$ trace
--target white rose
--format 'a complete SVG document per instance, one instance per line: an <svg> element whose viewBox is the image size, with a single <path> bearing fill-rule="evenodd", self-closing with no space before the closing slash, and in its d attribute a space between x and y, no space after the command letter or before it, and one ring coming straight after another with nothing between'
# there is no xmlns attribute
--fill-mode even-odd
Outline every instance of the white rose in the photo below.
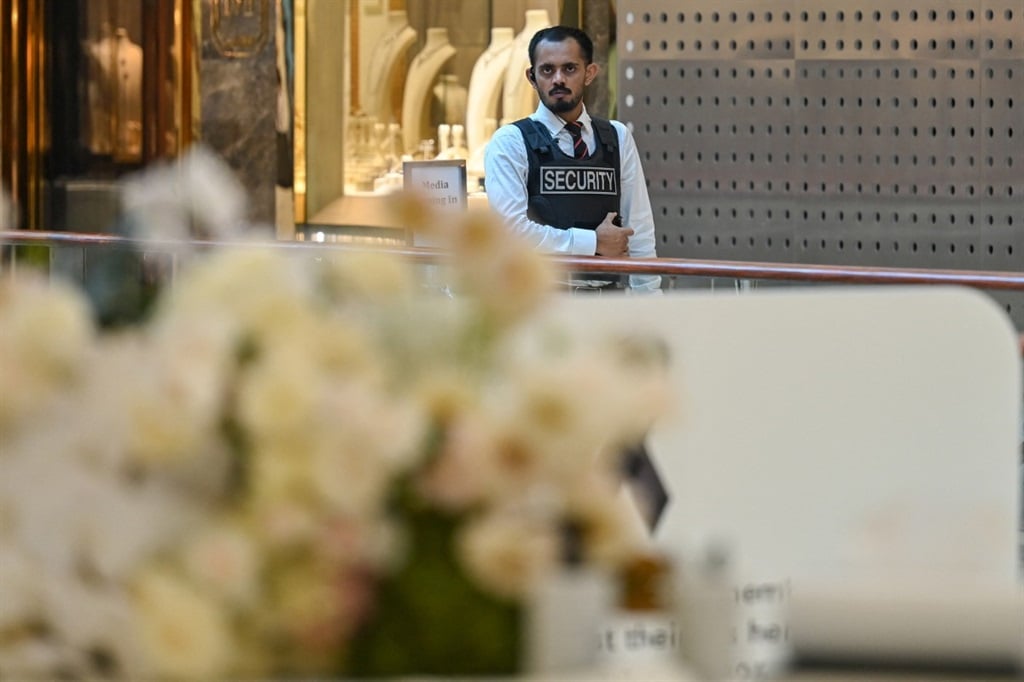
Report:
<svg viewBox="0 0 1024 682"><path fill-rule="evenodd" d="M186 544L184 561L188 575L194 581L230 603L247 604L258 594L259 557L251 538L239 529L225 524L203 530Z"/></svg>
<svg viewBox="0 0 1024 682"><path fill-rule="evenodd" d="M311 438L304 437L291 441L255 441L249 456L249 484L252 500L261 513L269 513L280 506L285 510L291 505L296 504L303 507L313 494L313 470L310 463L313 442ZM306 525L302 518L289 511L282 511L286 516L281 522L282 542L293 532L302 532Z"/></svg>
<svg viewBox="0 0 1024 682"><path fill-rule="evenodd" d="M220 316L243 336L253 334L257 339L286 331L304 317L312 314L308 307L313 300L314 282L308 264L295 255L278 250L253 246L236 248L215 252L184 271L160 307L158 315L172 320L197 315L204 317Z"/></svg>
<svg viewBox="0 0 1024 682"><path fill-rule="evenodd" d="M87 302L76 290L58 280L49 281L25 272L16 280L0 283L0 396L0 428L32 414L45 406L82 368L95 333Z"/></svg>
<svg viewBox="0 0 1024 682"><path fill-rule="evenodd" d="M310 357L293 349L278 348L263 354L255 364L250 366L240 381L238 389L238 413L241 424L258 440L290 440L315 427L317 414L316 408L318 391L322 379L320 369Z"/></svg>
<svg viewBox="0 0 1024 682"><path fill-rule="evenodd" d="M113 472L96 491L96 495L80 514L81 554L102 577L118 582L137 570L141 563L176 541L183 530L201 517L201 505L165 481L154 478L136 483L127 483Z"/></svg>
<svg viewBox="0 0 1024 682"><path fill-rule="evenodd" d="M391 299L406 296L415 290L415 279L408 263L397 256L381 252L366 251L359 253L337 253L328 255L325 260L325 283L334 297L339 300L355 299L359 301L380 304Z"/></svg>
<svg viewBox="0 0 1024 682"><path fill-rule="evenodd" d="M421 455L427 420L420 405L405 395L387 392L368 382L350 381L325 385L322 417L330 422L325 425L325 431L351 449L362 449L395 471L407 469L416 463Z"/></svg>
<svg viewBox="0 0 1024 682"><path fill-rule="evenodd" d="M31 443L15 442L6 457L0 459L0 514L3 518L5 535L39 565L57 573L71 574L77 564L80 548L85 541L83 513L96 498L101 485L97 473L84 466L81 460L66 457L65 450L52 450L47 446L61 442L43 433L32 439Z"/></svg>
<svg viewBox="0 0 1024 682"><path fill-rule="evenodd" d="M193 145L186 154L175 160L154 164L126 178L122 184L122 203L127 214L144 237L150 239L183 240L197 236L205 238L224 239L240 237L245 217L245 194L233 171L209 149L201 145Z"/></svg>
<svg viewBox="0 0 1024 682"><path fill-rule="evenodd" d="M261 501L256 511L257 527L266 546L272 550L292 548L307 544L318 532L318 518L309 507L294 500L285 499L281 496L274 501Z"/></svg>
<svg viewBox="0 0 1024 682"><path fill-rule="evenodd" d="M145 653L158 675L173 679L215 679L224 678L229 669L232 649L231 638L226 615L217 604L186 583L164 571L155 570L142 575L134 589L134 601L137 611L139 633Z"/></svg>
<svg viewBox="0 0 1024 682"><path fill-rule="evenodd" d="M0 631L9 630L21 624L26 623L39 614L41 592L43 585L43 574L40 567L16 545L0 540L0 616Z"/></svg>
<svg viewBox="0 0 1024 682"><path fill-rule="evenodd" d="M383 393L374 386L360 382L349 382L334 386L325 396L317 442L312 454L313 479L320 494L335 509L343 513L361 515L373 513L383 502L389 486L395 476L416 464L422 454L426 420L418 405L400 396Z"/></svg>
<svg viewBox="0 0 1024 682"><path fill-rule="evenodd" d="M118 587L107 587L88 584L76 579L51 576L46 585L47 621L52 629L50 636L62 642L71 649L84 654L83 669L78 672L82 677L94 677L111 675L135 678L151 676L152 672L142 657L133 608L127 594ZM103 655L110 670L96 669L91 659L97 655Z"/></svg>
<svg viewBox="0 0 1024 682"><path fill-rule="evenodd" d="M463 565L480 586L502 597L518 598L528 593L557 562L559 549L559 538L550 526L532 520L514 512L503 513L499 511L470 522L461 532L458 541L458 554Z"/></svg>
<svg viewBox="0 0 1024 682"><path fill-rule="evenodd" d="M392 469L379 457L365 450L330 441L323 441L311 454L311 471L313 484L320 498L334 511L348 516L363 517L375 515L384 504L391 480Z"/></svg>
<svg viewBox="0 0 1024 682"><path fill-rule="evenodd" d="M15 284L17 301L5 317L4 336L8 337L14 351L43 375L60 377L77 368L95 333L88 303L78 290L58 279L43 282L31 276Z"/></svg>
<svg viewBox="0 0 1024 682"><path fill-rule="evenodd" d="M81 440L72 420L68 429L35 430L12 444L8 456L0 460L0 513L6 534L15 545L35 562L54 574L73 574L85 565L104 578L115 581L134 571L142 560L167 545L198 512L197 505L185 501L180 490L156 478L130 483L122 470L90 457L89 442Z"/></svg>
<svg viewBox="0 0 1024 682"><path fill-rule="evenodd" d="M489 420L477 410L468 409L447 419L439 453L420 476L418 488L421 494L444 509L455 511L464 509L487 498L491 493L508 485L509 479L501 475L497 456L486 456L497 451L499 440Z"/></svg>
<svg viewBox="0 0 1024 682"><path fill-rule="evenodd" d="M0 679L25 680L55 680L61 672L81 670L86 664L84 653L77 651L61 642L53 640L45 640L34 638L19 638L12 641L0 641Z"/></svg>

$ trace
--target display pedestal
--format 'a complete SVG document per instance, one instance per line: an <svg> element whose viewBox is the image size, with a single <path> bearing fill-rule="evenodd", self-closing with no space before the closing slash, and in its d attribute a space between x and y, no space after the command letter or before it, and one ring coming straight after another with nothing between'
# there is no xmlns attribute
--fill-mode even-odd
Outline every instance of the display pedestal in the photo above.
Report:
<svg viewBox="0 0 1024 682"><path fill-rule="evenodd" d="M405 10L394 10L389 13L387 32L372 54L367 72L368 76L361 99L366 113L385 123L399 122L399 110L405 85L404 78L406 72L404 62L405 56L416 40L417 32L409 26Z"/></svg>
<svg viewBox="0 0 1024 682"><path fill-rule="evenodd" d="M502 123L508 123L530 115L536 109L538 101L536 92L526 76L526 71L530 66L528 50L529 43L534 34L541 29L552 26L546 10L527 10L525 16L525 25L523 30L515 37L505 75L503 93Z"/></svg>
<svg viewBox="0 0 1024 682"><path fill-rule="evenodd" d="M427 29L427 38L423 49L414 57L406 78L402 109L402 121L403 143L407 154L416 151L419 141L425 137L434 138L429 119L433 89L443 67L456 53L456 49L449 42L447 27L432 27Z"/></svg>
<svg viewBox="0 0 1024 682"><path fill-rule="evenodd" d="M499 108L506 74L515 36L512 27L497 27L491 29L491 41L489 46L477 61L472 72L469 83L465 126L466 124L467 144L471 157L484 147L494 129L488 130L488 121L497 121L500 116Z"/></svg>

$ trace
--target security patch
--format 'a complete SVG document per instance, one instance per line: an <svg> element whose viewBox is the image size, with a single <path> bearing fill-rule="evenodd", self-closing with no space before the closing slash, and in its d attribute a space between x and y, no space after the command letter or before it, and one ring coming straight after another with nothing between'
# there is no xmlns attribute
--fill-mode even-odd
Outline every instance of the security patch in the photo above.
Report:
<svg viewBox="0 0 1024 682"><path fill-rule="evenodd" d="M541 194L555 195L578 194L618 195L617 180L615 170L608 168L586 167L571 166L567 167L553 166L541 166L540 171L540 188Z"/></svg>

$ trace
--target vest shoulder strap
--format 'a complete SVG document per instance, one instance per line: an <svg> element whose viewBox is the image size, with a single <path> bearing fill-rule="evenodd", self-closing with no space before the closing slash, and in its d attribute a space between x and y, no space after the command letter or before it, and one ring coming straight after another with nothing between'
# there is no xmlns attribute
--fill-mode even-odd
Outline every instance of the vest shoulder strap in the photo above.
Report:
<svg viewBox="0 0 1024 682"><path fill-rule="evenodd" d="M595 138L605 147L606 157L615 169L616 177L621 179L621 163L619 153L618 134L610 120L596 117L592 117L591 120L595 133ZM618 201L621 196L621 188L618 181L616 184L616 195Z"/></svg>
<svg viewBox="0 0 1024 682"><path fill-rule="evenodd" d="M592 117L591 120L597 138L609 153L615 154L617 159L618 145L618 135L615 129L609 120L604 118Z"/></svg>
<svg viewBox="0 0 1024 682"><path fill-rule="evenodd" d="M519 128L528 147L541 154L550 153L553 145L555 144L547 130L542 124L530 118L524 118L512 123Z"/></svg>

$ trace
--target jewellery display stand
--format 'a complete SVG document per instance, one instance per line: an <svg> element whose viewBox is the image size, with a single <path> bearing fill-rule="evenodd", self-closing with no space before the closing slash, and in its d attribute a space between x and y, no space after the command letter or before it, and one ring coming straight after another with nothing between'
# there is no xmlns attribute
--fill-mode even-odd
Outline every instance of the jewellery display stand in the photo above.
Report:
<svg viewBox="0 0 1024 682"><path fill-rule="evenodd" d="M505 75L503 90L502 124L507 123L530 115L536 108L538 100L536 93L525 74L529 66L528 46L532 36L539 30L552 25L546 10L532 10L526 10L524 29L515 37Z"/></svg>
<svg viewBox="0 0 1024 682"><path fill-rule="evenodd" d="M429 27L424 47L413 59L406 77L402 108L402 120L403 142L406 151L413 151L429 126L429 117L433 87L444 65L456 54L456 50L449 42L447 27Z"/></svg>
<svg viewBox="0 0 1024 682"><path fill-rule="evenodd" d="M502 91L515 36L514 31L511 27L496 27L491 29L491 42L474 65L469 83L465 125L466 129L467 145L471 156L486 144L489 137L486 124L487 119L500 119L500 108Z"/></svg>
<svg viewBox="0 0 1024 682"><path fill-rule="evenodd" d="M388 14L388 29L384 37L371 55L362 97L363 107L367 113L384 123L398 122L400 116L398 108L401 102L401 94L404 89L405 63L404 59L409 49L416 42L417 32L408 23L406 12L402 10L393 10Z"/></svg>
<svg viewBox="0 0 1024 682"><path fill-rule="evenodd" d="M434 120L453 125L463 123L467 105L467 88L459 83L457 75L453 74L442 74L433 88L433 100L432 107L434 115Z"/></svg>
<svg viewBox="0 0 1024 682"><path fill-rule="evenodd" d="M451 146L452 137L451 124L443 123L437 127L437 140L439 153L436 158L440 159L444 158Z"/></svg>
<svg viewBox="0 0 1024 682"><path fill-rule="evenodd" d="M345 154L348 161L345 167L345 183L347 191L372 191L375 179L387 171L390 161L385 155L387 148L387 125L377 122L375 118L365 114L355 114L349 118L347 125Z"/></svg>
<svg viewBox="0 0 1024 682"><path fill-rule="evenodd" d="M436 158L440 160L445 160L466 159L468 155L468 151L465 145L465 134L464 127L460 124L456 124L449 126L442 124L439 128L438 133L440 148L440 152Z"/></svg>

